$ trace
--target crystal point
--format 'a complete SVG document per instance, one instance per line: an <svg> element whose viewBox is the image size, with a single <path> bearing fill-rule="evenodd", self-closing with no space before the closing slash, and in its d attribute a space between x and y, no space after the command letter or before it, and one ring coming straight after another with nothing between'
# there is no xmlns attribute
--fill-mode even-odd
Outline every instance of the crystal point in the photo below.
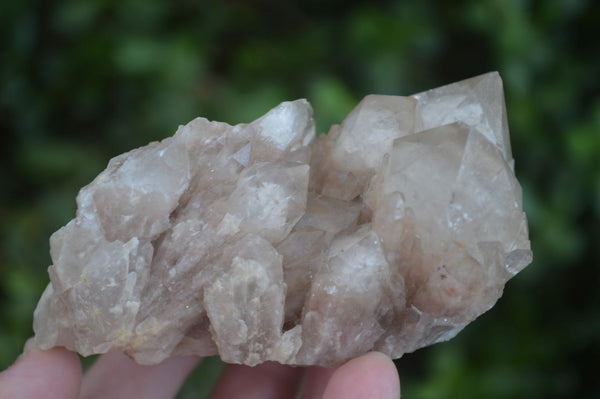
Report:
<svg viewBox="0 0 600 399"><path fill-rule="evenodd" d="M174 355L219 355L227 362L255 365L268 360L287 364L332 366L374 349L396 358L432 343L450 339L500 298L505 283L532 260L526 218L522 210L521 188L514 175L501 80L495 72L407 97L369 95L338 125L333 125L328 135L315 136L311 107L305 99L283 103L252 123L234 126L198 118L179 128L174 136L116 157L93 182L79 191L77 217L51 236L50 280L34 314L35 345L43 349L61 345L85 355L121 350L142 364L155 364Z"/></svg>

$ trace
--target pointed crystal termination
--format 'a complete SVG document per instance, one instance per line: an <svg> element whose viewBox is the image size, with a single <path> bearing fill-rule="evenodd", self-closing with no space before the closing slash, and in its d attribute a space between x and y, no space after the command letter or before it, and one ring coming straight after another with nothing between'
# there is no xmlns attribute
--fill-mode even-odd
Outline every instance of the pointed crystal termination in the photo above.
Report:
<svg viewBox="0 0 600 399"><path fill-rule="evenodd" d="M116 157L94 181L79 192L77 217L51 236L50 283L43 294L34 315L35 345L43 349L61 345L85 355L121 350L142 364L155 364L175 354L220 355L224 361L252 365L271 360L287 364L332 366L374 349L396 358L429 344L449 339L498 300L506 282L532 260L519 183L514 176L501 79L494 72L408 97L368 95L341 124L333 126L328 135L315 136L311 106L304 100L282 103L255 122L233 126L200 118L180 127L174 136Z"/></svg>

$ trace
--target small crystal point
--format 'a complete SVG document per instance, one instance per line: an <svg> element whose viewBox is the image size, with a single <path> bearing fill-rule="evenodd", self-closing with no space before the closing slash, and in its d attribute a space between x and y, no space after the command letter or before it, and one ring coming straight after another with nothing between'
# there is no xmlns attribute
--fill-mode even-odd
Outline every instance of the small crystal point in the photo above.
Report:
<svg viewBox="0 0 600 399"><path fill-rule="evenodd" d="M333 125L328 135L315 136L311 107L305 99L283 103L252 123L234 126L198 118L179 128L174 136L113 158L105 171L79 192L77 217L51 236L50 281L34 313L35 346L45 349L61 345L85 355L121 350L141 364L155 364L174 355L219 355L227 362L254 365L267 361L298 365L333 366L374 349L395 358L427 345L452 338L471 321L491 307L501 295L505 283L532 260L526 218L522 210L521 188L514 175L501 80L495 72L407 97L367 95L340 125Z"/></svg>
<svg viewBox="0 0 600 399"><path fill-rule="evenodd" d="M417 102L416 131L425 130L459 121L475 128L490 141L498 147L507 162L511 162L512 158L506 111L505 107L502 80L497 72L492 72L413 95Z"/></svg>

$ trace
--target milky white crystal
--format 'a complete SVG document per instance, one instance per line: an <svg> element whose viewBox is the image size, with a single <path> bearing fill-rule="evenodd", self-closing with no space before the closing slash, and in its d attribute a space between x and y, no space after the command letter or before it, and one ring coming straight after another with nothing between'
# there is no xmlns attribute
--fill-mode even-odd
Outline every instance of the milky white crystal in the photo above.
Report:
<svg viewBox="0 0 600 399"><path fill-rule="evenodd" d="M396 358L421 347L451 338L477 316L489 309L501 295L505 282L532 261L526 219L522 210L521 189L514 175L501 80L497 73L491 73L408 97L372 95L365 97L340 125L334 125L328 134L315 137L311 106L304 100L282 103L255 122L234 126L199 118L179 128L174 136L115 157L94 181L79 192L77 217L51 236L50 280L34 314L35 345L43 349L61 345L85 355L120 350L142 364L154 364L176 354L219 355L224 361L254 365L271 359L286 364L331 366L374 349Z"/></svg>

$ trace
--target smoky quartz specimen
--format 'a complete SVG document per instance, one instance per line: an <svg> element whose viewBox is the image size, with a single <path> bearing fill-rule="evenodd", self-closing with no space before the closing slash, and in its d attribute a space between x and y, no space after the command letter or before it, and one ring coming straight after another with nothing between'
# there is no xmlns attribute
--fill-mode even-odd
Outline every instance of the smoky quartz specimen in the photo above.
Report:
<svg viewBox="0 0 600 399"><path fill-rule="evenodd" d="M500 298L505 283L532 260L520 186L514 174L501 79L497 73L491 73L408 97L373 95L365 97L340 125L334 125L328 134L316 137L311 108L306 100L282 103L253 123L234 126L199 118L179 128L174 136L115 157L93 182L79 191L77 217L51 236L50 282L34 314L35 346L44 349L61 345L85 355L120 350L142 364L155 364L175 354L220 355L224 361L252 365L271 360L287 364L331 366L374 349L395 358L426 345L452 338L471 321L491 307Z"/></svg>

